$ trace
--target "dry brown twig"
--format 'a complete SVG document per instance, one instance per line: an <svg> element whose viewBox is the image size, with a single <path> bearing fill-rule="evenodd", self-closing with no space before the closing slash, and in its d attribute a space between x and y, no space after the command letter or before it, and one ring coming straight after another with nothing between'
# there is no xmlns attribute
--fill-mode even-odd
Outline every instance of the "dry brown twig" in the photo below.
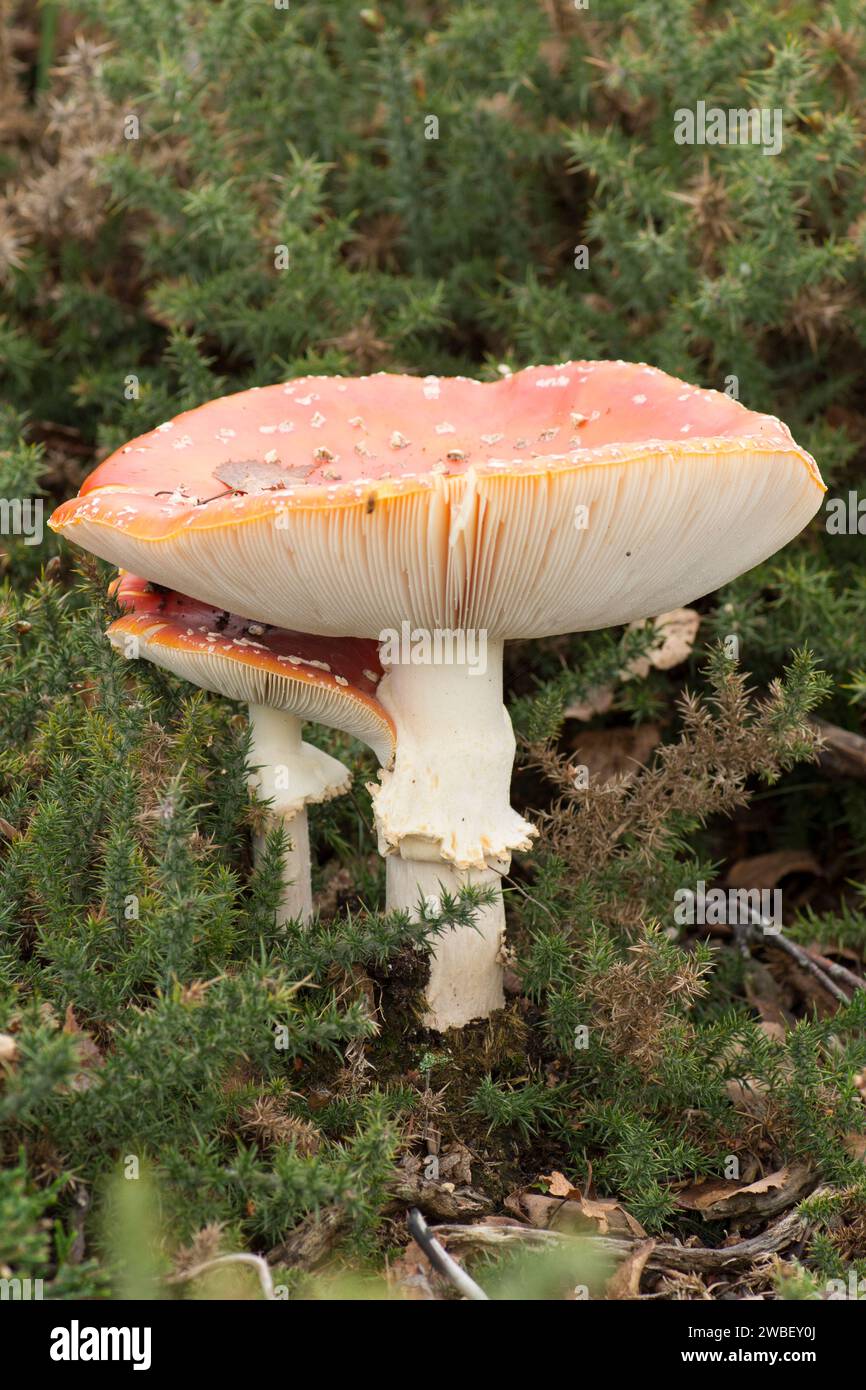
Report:
<svg viewBox="0 0 866 1390"><path fill-rule="evenodd" d="M657 1243L648 1257L647 1268L658 1271L709 1272L747 1268L760 1258L770 1256L801 1240L810 1232L810 1222L795 1207L758 1235L731 1245L716 1248ZM544 1249L589 1239L560 1232L516 1225L479 1225L442 1224L433 1228L432 1233L453 1249L506 1250L522 1244ZM635 1238L592 1236L593 1246L602 1252L620 1258L628 1257L640 1242ZM817 1198L831 1195L833 1188L818 1187L812 1195Z"/></svg>
<svg viewBox="0 0 866 1390"><path fill-rule="evenodd" d="M216 1257L192 1268L166 1277L165 1282L169 1284L176 1284L188 1281L216 1268L240 1264L247 1265L256 1271L265 1300L277 1301L277 1296L268 1264L263 1257L249 1253L239 1252Z"/></svg>

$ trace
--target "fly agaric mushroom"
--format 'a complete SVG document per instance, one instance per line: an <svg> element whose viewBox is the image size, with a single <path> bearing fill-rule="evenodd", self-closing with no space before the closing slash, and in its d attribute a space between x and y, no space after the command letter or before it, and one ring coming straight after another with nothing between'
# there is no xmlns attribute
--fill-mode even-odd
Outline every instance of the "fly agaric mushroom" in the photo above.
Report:
<svg viewBox="0 0 866 1390"><path fill-rule="evenodd" d="M508 805L514 738L502 701L502 642L622 624L671 610L715 589L780 549L810 520L825 490L817 466L778 419L749 411L727 395L690 386L650 366L620 362L577 362L524 370L492 383L381 374L355 379L311 377L218 400L165 423L109 457L86 481L81 495L55 511L51 525L98 555L253 618L314 632L381 639L390 667L378 694L397 727L397 758L374 796L381 849L387 852L389 906L406 908L468 881L497 885L513 850L527 848L534 829ZM505 915L500 897L471 927L442 936L433 955L427 1021L439 1029L484 1016L503 1003L499 950ZM436 633L452 637L446 656L436 660Z"/></svg>
<svg viewBox="0 0 866 1390"><path fill-rule="evenodd" d="M251 731L251 765L258 769L249 781L271 804L271 814L285 825L291 842L283 861L283 886L278 917L280 926L290 920L308 921L312 913L307 805L326 801L348 790L352 776L341 762L301 739L301 721L310 720L351 734L369 745L384 765L392 759L395 726L374 695L383 673L374 641L323 638L249 621L124 572L111 588L125 613L107 628L107 637L127 658L142 657L206 690L247 703ZM266 836L256 835L255 854L260 859Z"/></svg>

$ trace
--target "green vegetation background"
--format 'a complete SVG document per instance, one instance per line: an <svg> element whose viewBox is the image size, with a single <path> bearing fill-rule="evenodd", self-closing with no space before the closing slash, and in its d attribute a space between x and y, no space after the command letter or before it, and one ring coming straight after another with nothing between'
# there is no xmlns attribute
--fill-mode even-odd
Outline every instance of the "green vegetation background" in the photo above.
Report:
<svg viewBox="0 0 866 1390"><path fill-rule="evenodd" d="M866 1273L862 1148L866 1005L862 990L845 1005L784 970L770 948L670 938L672 892L748 853L807 849L820 868L785 932L861 970L866 934L858 887L866 854L866 790L815 762L810 710L856 732L865 696L863 536L829 535L822 514L791 547L702 604L701 641L689 666L623 684L617 675L635 640L616 633L520 646L511 653L509 698L529 763L515 780L515 801L551 815L545 849L517 868L507 907L519 992L495 1022L442 1041L422 1033L414 1009L431 927L385 918L364 783L371 760L331 737L324 744L354 761L355 793L319 814L313 831L323 919L309 935L274 933L271 880L250 868L244 725L238 711L151 670L122 667L104 642L106 572L47 537L41 547L6 541L0 619L0 1035L0 1275L43 1277L52 1295L190 1291L165 1277L222 1251L270 1252L277 1276L298 1296L319 1290L309 1233L327 1228L326 1256L370 1281L403 1238L401 1189L425 1205L418 1165L432 1127L447 1151L471 1149L473 1184L492 1210L554 1169L620 1203L648 1230L718 1242L728 1233L677 1204L682 1184L725 1175L732 1155L744 1180L803 1161L832 1194L813 1203L810 1242L751 1285L806 1296L853 1266ZM785 418L837 495L860 486L866 433L866 18L861 4L593 0L585 11L566 0L411 0L379 4L87 0L75 7L0 4L1 496L61 500L105 452L178 412L226 391L302 374L396 370L493 376L504 366L587 357L639 359L719 390L734 376L744 403ZM563 703L609 681L617 700L592 728L657 727L668 751L624 794L616 827L602 798L573 798L556 758L575 747ZM752 147L676 147L672 111L700 101L782 109L785 147L775 159ZM745 678L706 643L738 635ZM574 1048L579 1025L590 1025L590 1047ZM677 704L686 683L703 704Z"/></svg>

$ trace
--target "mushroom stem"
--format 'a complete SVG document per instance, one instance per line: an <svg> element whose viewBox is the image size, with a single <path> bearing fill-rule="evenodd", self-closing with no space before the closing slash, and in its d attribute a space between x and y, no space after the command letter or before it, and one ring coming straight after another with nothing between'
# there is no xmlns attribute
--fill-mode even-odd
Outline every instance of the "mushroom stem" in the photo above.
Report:
<svg viewBox="0 0 866 1390"><path fill-rule="evenodd" d="M416 918L420 898L431 905L445 893L457 895L465 886L494 887L497 895L494 902L476 910L473 927L457 927L438 939L431 956L429 978L426 989L424 1025L441 1032L452 1027L461 1027L474 1019L485 1018L504 1005L502 951L505 932L504 905L500 888L500 873L493 869L458 869L443 860L433 862L405 859L397 853L386 858L386 890L388 907L393 910L403 909Z"/></svg>
<svg viewBox="0 0 866 1390"><path fill-rule="evenodd" d="M328 800L348 790L352 777L342 763L301 739L301 720L286 712L259 705L249 705L249 716L252 734L249 761L252 771L248 781L261 798L269 802L269 820L265 830L254 837L254 856L256 863L260 862L269 829L279 820L285 828L290 842L284 856L282 870L282 891L277 911L277 922L280 927L293 920L308 922L312 915L309 835L307 805Z"/></svg>
<svg viewBox="0 0 866 1390"><path fill-rule="evenodd" d="M496 902L476 912L474 926L452 929L438 940L432 954L425 1023L440 1031L486 1017L504 1003L501 953L505 921L499 879L509 866L512 849L528 849L535 829L510 807L508 795L516 742L502 699L502 642L487 642L484 660L438 664L405 662L391 666L378 691L397 728L397 752L393 770L380 772L380 786L372 789L381 852L387 855L387 907L416 914L420 900L441 899L443 891L454 894L467 884L495 887Z"/></svg>

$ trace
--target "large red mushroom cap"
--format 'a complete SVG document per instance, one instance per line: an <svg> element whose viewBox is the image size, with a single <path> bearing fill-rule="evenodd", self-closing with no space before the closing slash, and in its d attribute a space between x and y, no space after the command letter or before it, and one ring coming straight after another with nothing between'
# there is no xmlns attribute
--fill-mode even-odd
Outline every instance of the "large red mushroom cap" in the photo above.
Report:
<svg viewBox="0 0 866 1390"><path fill-rule="evenodd" d="M650 366L620 362L579 362L528 369L492 383L383 374L355 379L310 377L217 400L169 421L114 453L87 479L80 496L57 509L50 524L96 554L176 588L256 619L317 632L373 637L407 619L429 628L483 628L496 638L531 637L611 625L669 610L712 590L775 552L801 529L819 506L823 485L815 463L778 419L750 411L724 394L687 385Z"/></svg>
<svg viewBox="0 0 866 1390"><path fill-rule="evenodd" d="M383 766L391 762L395 744L394 723L375 695L383 674L376 642L361 639L320 637L257 623L164 588L132 574L122 573L111 588L125 613L108 627L107 637L118 650L139 655L206 690L250 704L276 709L350 734L370 746Z"/></svg>

